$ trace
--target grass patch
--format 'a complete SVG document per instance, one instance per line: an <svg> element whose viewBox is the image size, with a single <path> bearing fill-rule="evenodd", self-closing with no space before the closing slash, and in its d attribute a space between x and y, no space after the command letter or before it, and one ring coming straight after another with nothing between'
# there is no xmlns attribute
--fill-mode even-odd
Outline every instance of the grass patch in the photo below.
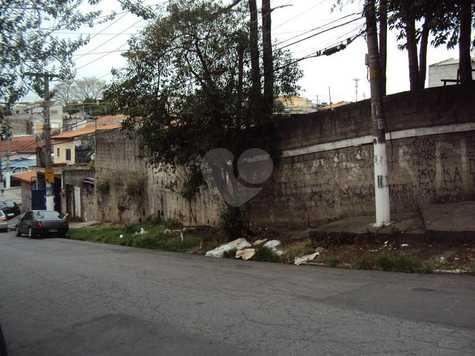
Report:
<svg viewBox="0 0 475 356"><path fill-rule="evenodd" d="M277 255L270 249L266 247L262 247L257 250L255 255L253 259L256 261L265 262L281 262L281 258Z"/></svg>
<svg viewBox="0 0 475 356"><path fill-rule="evenodd" d="M306 240L304 241L295 243L286 247L284 256L285 260L289 263L293 263L294 262L296 257L301 257L312 253L316 251L311 240Z"/></svg>
<svg viewBox="0 0 475 356"><path fill-rule="evenodd" d="M410 273L427 273L431 271L430 266L422 263L419 259L413 256L409 256L392 254L385 254L376 257L375 262L376 268L385 271L399 272Z"/></svg>
<svg viewBox="0 0 475 356"><path fill-rule="evenodd" d="M168 225L162 225L131 225L124 228L110 227L90 227L70 230L70 238L76 240L112 244L139 248L156 249L177 252L185 252L199 247L201 242L201 238L187 234L182 241L179 234L165 234L164 232ZM142 227L146 230L144 234L138 233Z"/></svg>

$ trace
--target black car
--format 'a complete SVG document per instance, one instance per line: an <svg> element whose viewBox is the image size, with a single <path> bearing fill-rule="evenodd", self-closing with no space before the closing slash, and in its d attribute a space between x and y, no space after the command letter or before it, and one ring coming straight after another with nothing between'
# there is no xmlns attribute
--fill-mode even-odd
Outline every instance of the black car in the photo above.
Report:
<svg viewBox="0 0 475 356"><path fill-rule="evenodd" d="M20 215L20 209L18 205L14 201L8 200L2 200L4 201L0 201L0 210L2 210L5 214L8 220L18 215Z"/></svg>
<svg viewBox="0 0 475 356"><path fill-rule="evenodd" d="M63 215L55 211L45 210L32 210L34 211L27 212L20 221L17 226L17 236L27 235L30 238L45 236L50 236L65 237L69 229L68 223Z"/></svg>

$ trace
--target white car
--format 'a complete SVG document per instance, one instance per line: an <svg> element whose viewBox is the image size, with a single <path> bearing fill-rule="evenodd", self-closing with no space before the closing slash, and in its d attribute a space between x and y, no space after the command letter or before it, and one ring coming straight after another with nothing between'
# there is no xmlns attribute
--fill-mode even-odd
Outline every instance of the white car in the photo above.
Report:
<svg viewBox="0 0 475 356"><path fill-rule="evenodd" d="M7 217L3 211L1 209L0 211L0 231L3 232L8 232L8 226Z"/></svg>

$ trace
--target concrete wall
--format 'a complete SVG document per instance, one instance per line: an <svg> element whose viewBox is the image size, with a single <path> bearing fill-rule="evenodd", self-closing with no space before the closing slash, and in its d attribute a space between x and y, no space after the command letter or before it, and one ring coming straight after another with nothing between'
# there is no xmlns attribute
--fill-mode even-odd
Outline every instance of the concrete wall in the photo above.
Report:
<svg viewBox="0 0 475 356"><path fill-rule="evenodd" d="M349 216L374 214L373 160L370 107L369 100L330 111L281 118L276 126L277 146L281 154L273 176L249 205L253 223L302 228ZM456 201L475 198L475 87L452 86L445 88L435 88L415 94L404 93L387 97L385 105L387 114L390 187L393 211L397 214L416 211L421 205L432 202ZM133 222L151 215L177 219L187 224L215 224L223 205L218 193L205 190L192 202L188 202L168 186L175 175L147 167L140 145L123 137L120 131L98 135L96 169L98 180L107 179L111 182L110 190L99 203L102 221ZM126 195L127 180L131 177L142 177L144 193L140 199L132 199Z"/></svg>

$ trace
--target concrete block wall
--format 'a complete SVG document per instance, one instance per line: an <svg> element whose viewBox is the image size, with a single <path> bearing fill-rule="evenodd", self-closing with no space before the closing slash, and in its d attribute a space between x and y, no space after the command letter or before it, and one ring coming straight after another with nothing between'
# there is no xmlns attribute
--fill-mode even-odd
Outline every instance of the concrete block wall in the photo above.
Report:
<svg viewBox="0 0 475 356"><path fill-rule="evenodd" d="M300 228L305 228L343 217L374 214L372 126L369 100L328 111L280 118L275 127L276 146L281 155L271 178L249 205L253 223ZM475 199L475 86L453 86L444 88L432 88L415 94L403 93L387 97L385 102L387 131L390 176L389 180L393 211L397 214L413 212L426 203ZM170 189L170 182L180 177L170 171L150 168L137 140L126 139L120 130L98 135L96 169L98 183L103 179L126 182L130 175L141 175L144 180L144 198L135 202L123 196L126 183L111 185L111 193L98 202L101 220L127 223L158 216L168 219L177 219L188 225L215 225L224 204L217 192L204 189L191 203L181 196L178 188ZM126 211L120 211L121 200L126 200L128 207Z"/></svg>

